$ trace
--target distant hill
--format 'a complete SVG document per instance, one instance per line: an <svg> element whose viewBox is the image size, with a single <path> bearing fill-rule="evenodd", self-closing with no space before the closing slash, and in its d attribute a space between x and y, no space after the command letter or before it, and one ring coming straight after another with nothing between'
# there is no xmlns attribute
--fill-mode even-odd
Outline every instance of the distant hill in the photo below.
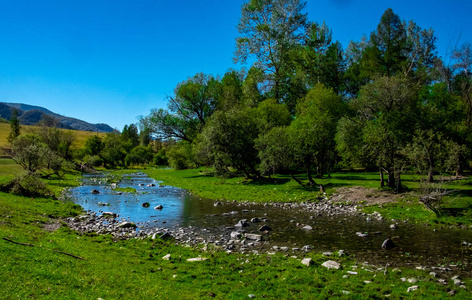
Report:
<svg viewBox="0 0 472 300"><path fill-rule="evenodd" d="M12 113L15 108L18 112L18 118L21 125L35 125L42 119L43 115L48 115L53 117L58 120L59 124L58 125L59 128L75 130L105 133L112 132L115 130L108 125L100 123L96 124L92 124L78 119L60 115L42 107L19 103L10 103L0 102L0 117L10 121Z"/></svg>

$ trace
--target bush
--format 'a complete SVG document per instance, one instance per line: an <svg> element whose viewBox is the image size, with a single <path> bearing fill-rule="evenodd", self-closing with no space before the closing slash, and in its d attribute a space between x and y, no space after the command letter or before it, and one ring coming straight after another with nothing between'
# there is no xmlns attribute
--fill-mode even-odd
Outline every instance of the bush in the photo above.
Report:
<svg viewBox="0 0 472 300"><path fill-rule="evenodd" d="M153 159L153 152L151 148L151 147L138 146L134 148L126 155L125 159L125 163L127 166L132 165L143 165L148 163L152 161Z"/></svg>
<svg viewBox="0 0 472 300"><path fill-rule="evenodd" d="M153 164L156 165L168 165L168 160L166 155L166 151L164 149L160 149L158 153L154 156L153 160Z"/></svg>
<svg viewBox="0 0 472 300"><path fill-rule="evenodd" d="M103 165L103 160L100 156L96 155L86 155L83 160L85 164L93 167L97 167Z"/></svg>
<svg viewBox="0 0 472 300"><path fill-rule="evenodd" d="M28 175L19 176L7 183L3 184L0 188L2 191L11 193L17 195L28 197L54 197L53 192L47 188L46 184L40 179L38 175L34 174L26 174Z"/></svg>
<svg viewBox="0 0 472 300"><path fill-rule="evenodd" d="M194 157L192 149L191 144L185 142L181 142L169 147L166 155L168 160L169 166L177 170L180 170L195 167Z"/></svg>

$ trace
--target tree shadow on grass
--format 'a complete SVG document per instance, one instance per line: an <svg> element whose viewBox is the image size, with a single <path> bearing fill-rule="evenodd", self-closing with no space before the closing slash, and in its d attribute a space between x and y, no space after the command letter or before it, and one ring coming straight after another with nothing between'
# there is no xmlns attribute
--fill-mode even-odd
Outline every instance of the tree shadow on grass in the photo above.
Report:
<svg viewBox="0 0 472 300"><path fill-rule="evenodd" d="M472 208L472 204L465 207L459 207L461 208L453 207L455 208L449 207L442 207L440 210L441 214L444 216L459 217L464 216L464 213L470 212Z"/></svg>

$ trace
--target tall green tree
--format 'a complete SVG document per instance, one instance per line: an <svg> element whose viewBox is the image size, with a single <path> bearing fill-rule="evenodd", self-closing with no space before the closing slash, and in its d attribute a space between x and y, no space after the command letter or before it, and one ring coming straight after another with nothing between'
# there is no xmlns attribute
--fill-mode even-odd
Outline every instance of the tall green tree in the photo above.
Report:
<svg viewBox="0 0 472 300"><path fill-rule="evenodd" d="M174 96L168 96L168 110L160 109L153 109L147 117L140 116L140 123L141 127L150 132L159 139L167 139L174 138L191 142L204 127L208 119L218 107L218 90L215 86L220 83L211 76L199 73L180 84L175 88Z"/></svg>
<svg viewBox="0 0 472 300"><path fill-rule="evenodd" d="M259 134L259 121L254 109L248 108L243 109L235 109L228 111L217 111L210 119L199 137L198 141L197 150L200 160L205 160L210 161L218 174L226 174L231 173L230 168L244 173L247 178L251 177L258 174L256 167L258 162L257 151L255 148L255 141Z"/></svg>
<svg viewBox="0 0 472 300"><path fill-rule="evenodd" d="M374 82L361 88L359 97L350 103L356 114L354 123L347 120L341 121L339 130L338 139L345 139L339 142L345 145L337 148L350 151L348 145L353 144L357 150L361 144L363 149L357 153L343 154L347 157L358 156L358 161L368 159L380 168L381 186L383 186L383 172L387 173L389 187L401 190L400 176L405 166L403 149L411 140L419 118L419 112L417 100L417 87L408 80L395 76L389 77L385 76L377 78ZM354 131L343 127L355 124L358 130Z"/></svg>
<svg viewBox="0 0 472 300"><path fill-rule="evenodd" d="M315 86L299 104L297 108L298 113L295 120L291 124L291 129L292 139L295 146L294 154L294 158L306 171L311 184L315 183L312 177L313 168L315 167L317 176L322 176L333 164L335 157L335 137L338 120L345 114L345 105L341 98L330 89L321 84Z"/></svg>
<svg viewBox="0 0 472 300"><path fill-rule="evenodd" d="M9 123L10 123L11 131L8 137L8 140L11 144L20 134L20 125L18 117L18 112L15 108L12 112L12 114Z"/></svg>
<svg viewBox="0 0 472 300"><path fill-rule="evenodd" d="M306 40L308 31L310 24L305 13L303 11L306 5L306 1L296 0L249 0L242 5L241 16L238 26L238 31L240 35L236 39L236 49L234 57L235 62L245 62L253 55L256 59L255 66L263 71L270 86L271 95L280 102L282 99L282 92L285 79L286 80L288 69L288 54L294 45L301 44Z"/></svg>

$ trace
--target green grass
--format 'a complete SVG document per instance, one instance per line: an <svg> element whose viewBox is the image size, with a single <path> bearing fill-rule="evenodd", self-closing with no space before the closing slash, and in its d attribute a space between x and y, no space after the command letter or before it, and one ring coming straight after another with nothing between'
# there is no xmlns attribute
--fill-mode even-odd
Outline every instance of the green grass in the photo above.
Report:
<svg viewBox="0 0 472 300"><path fill-rule="evenodd" d="M137 193L137 190L133 188L129 187L125 187L127 188L116 188L112 190L120 192L133 193Z"/></svg>
<svg viewBox="0 0 472 300"><path fill-rule="evenodd" d="M426 271L405 269L398 273L389 268L387 274L373 266L357 265L353 258L333 258L344 267L340 270L327 270L319 265L328 259L316 253L307 254L313 259L313 266L307 267L300 263L302 257L294 258L282 255L229 254L211 249L204 252L200 247L194 248L178 246L168 241L145 239L136 239L124 241L116 240L109 236L80 235L64 227L54 232L48 232L43 228L46 224L58 222L57 218L77 215L79 210L77 206L47 199L29 199L0 193L0 289L3 298L62 299L130 299L199 299L203 298L230 299L247 299L249 294L255 295L256 299L266 298L271 299L326 299L330 298L353 299L383 298L388 294L391 298L442 299L447 297L448 288L454 288L451 283L447 286L438 285ZM419 291L407 293L407 288L413 284L401 281L402 276L419 278ZM472 295L466 290L456 288L458 299L470 299ZM192 263L185 260L198 256L209 258L205 261ZM31 247L10 243L2 238L35 245ZM359 273L343 278L348 270L353 270ZM171 254L171 261L161 260L165 254ZM62 253L68 253L86 259L81 260ZM470 279L463 279L470 288Z"/></svg>
<svg viewBox="0 0 472 300"><path fill-rule="evenodd" d="M75 149L81 148L85 145L85 141L90 137L97 134L101 137L103 137L107 134L103 133L99 133L87 131L70 130L64 129L59 129L62 131L69 131L73 133L76 138L71 147ZM8 136L11 131L11 127L9 123L0 123L0 155L6 155L2 149L3 148L10 149L11 145L8 141ZM20 133L26 133L33 132L38 129L38 126L21 125Z"/></svg>

